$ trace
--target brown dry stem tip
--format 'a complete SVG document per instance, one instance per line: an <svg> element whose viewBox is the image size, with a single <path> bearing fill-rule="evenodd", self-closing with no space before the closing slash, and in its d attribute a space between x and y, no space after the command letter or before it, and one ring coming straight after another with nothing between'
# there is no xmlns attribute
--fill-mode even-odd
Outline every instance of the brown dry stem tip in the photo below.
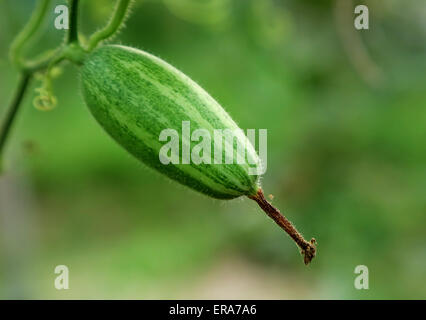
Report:
<svg viewBox="0 0 426 320"><path fill-rule="evenodd" d="M264 212L280 226L296 243L301 249L301 253L304 257L304 262L307 266L316 255L316 247L315 245L316 241L313 237L308 243L303 237L296 229L288 219L281 214L279 210L271 205L265 198L262 189L259 189L256 195L248 197L257 202Z"/></svg>

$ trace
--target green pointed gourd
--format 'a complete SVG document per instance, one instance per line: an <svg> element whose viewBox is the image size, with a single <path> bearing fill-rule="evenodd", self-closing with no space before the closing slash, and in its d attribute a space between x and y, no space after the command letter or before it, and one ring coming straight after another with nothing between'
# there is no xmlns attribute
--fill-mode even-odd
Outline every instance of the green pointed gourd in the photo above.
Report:
<svg viewBox="0 0 426 320"><path fill-rule="evenodd" d="M205 129L214 137L214 130L238 130L239 128L224 109L203 89L188 77L174 67L162 60L148 53L133 48L116 45L108 45L96 49L84 62L81 73L83 96L94 117L108 133L113 138L128 151L147 165L180 183L209 196L222 199L230 199L244 195L248 196L256 194L259 188L258 176L249 174L250 163L215 164L195 163L184 164L182 160L177 164L169 163L165 165L160 161L159 154L165 142L159 140L162 130L171 129L181 133L183 122L187 123L191 130ZM246 147L244 153L255 162L260 163L258 156L245 135L239 135L234 138L245 141L234 141ZM181 154L185 147L182 136L179 143ZM199 142L191 142L191 149ZM215 147L212 140L211 151Z"/></svg>

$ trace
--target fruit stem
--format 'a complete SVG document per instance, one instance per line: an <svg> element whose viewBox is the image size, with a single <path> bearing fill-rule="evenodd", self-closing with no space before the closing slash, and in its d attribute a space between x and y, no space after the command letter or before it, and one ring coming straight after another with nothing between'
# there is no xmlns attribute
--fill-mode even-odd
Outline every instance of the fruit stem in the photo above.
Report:
<svg viewBox="0 0 426 320"><path fill-rule="evenodd" d="M309 264L316 254L315 238L312 238L308 243L303 237L286 217L282 215L280 211L269 203L265 198L262 189L259 189L257 193L253 196L249 196L249 198L257 202L261 209L283 229L296 243L301 249L301 253L304 257L304 261L305 265Z"/></svg>

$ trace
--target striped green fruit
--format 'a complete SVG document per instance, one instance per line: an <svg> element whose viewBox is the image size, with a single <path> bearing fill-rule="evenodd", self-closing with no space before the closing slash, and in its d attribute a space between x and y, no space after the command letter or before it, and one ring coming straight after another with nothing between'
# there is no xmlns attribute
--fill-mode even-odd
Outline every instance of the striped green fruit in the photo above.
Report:
<svg viewBox="0 0 426 320"><path fill-rule="evenodd" d="M191 130L206 129L213 138L215 129L223 129L238 130L239 128L229 115L209 94L187 76L166 62L148 53L133 48L117 45L106 45L95 50L86 58L81 71L82 88L84 99L96 119L109 135L133 155L149 166L178 182L200 192L215 198L230 199L245 195L254 196L259 190L259 176L250 174L248 169L254 167L247 162L227 164L202 163L176 164L170 163L165 165L159 161L159 153L164 144L159 138L161 132L165 129L173 129L180 133L182 129L182 121L189 121ZM244 146L245 159L251 158L251 163L261 164L252 145L245 135L239 135L234 141L235 146L239 143ZM198 142L191 142L191 150ZM214 146L212 141L212 151Z"/></svg>
<svg viewBox="0 0 426 320"><path fill-rule="evenodd" d="M214 130L240 130L236 124L227 113L212 97L193 81L168 63L148 53L132 48L115 45L101 46L87 56L81 69L82 88L85 101L95 118L108 133L120 144L132 154L146 164L174 180L195 190L215 198L230 199L245 195L256 202L281 228L285 230L300 248L307 265L316 255L315 238L307 242L286 217L266 200L259 184L259 176L251 174L249 162L260 166L260 161L252 145L244 135L237 135L233 142L223 144L229 146L235 159L244 152L248 161L240 161L228 164L203 163L199 164L189 161L189 164L177 163L162 164L159 155L164 144L159 138L164 129L171 129L181 133L183 122L189 122L191 130L204 129L214 138ZM189 141L189 150L195 146L195 142ZM182 135L179 145L186 145ZM215 148L213 139L211 149ZM222 152L227 153L225 145ZM237 145L244 146L242 151Z"/></svg>

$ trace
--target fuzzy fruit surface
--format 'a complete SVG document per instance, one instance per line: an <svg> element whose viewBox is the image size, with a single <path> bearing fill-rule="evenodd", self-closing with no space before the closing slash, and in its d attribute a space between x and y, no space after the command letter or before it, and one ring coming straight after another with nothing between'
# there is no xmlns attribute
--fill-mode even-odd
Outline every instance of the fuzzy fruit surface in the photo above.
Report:
<svg viewBox="0 0 426 320"><path fill-rule="evenodd" d="M215 198L224 199L255 195L260 188L258 175L249 175L249 163L216 164L212 163L169 164L165 165L160 162L159 153L165 142L159 141L160 132L165 129L173 129L180 133L183 121L190 121L191 130L202 129L208 130L213 138L214 129L239 129L237 125L223 108L203 89L188 77L174 67L161 59L143 51L119 45L108 45L97 48L86 58L81 70L81 77L83 97L92 114L109 135L129 152L147 165L174 180L195 190ZM235 147L239 139L247 139L244 143L246 154L260 162L252 144L245 136L234 138ZM197 142L190 142L192 148Z"/></svg>

